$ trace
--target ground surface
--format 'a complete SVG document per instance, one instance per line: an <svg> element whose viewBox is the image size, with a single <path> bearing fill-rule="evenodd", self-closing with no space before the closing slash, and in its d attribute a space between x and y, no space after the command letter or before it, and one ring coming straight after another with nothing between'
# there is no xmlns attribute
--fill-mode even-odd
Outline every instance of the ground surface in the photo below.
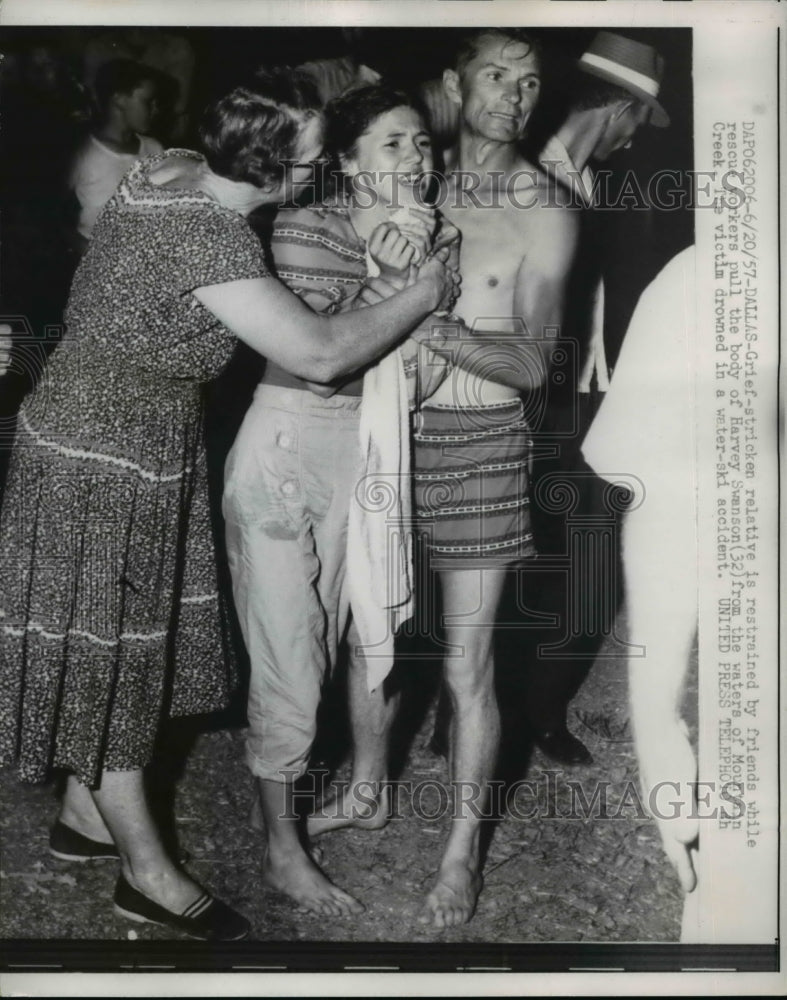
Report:
<svg viewBox="0 0 787 1000"><path fill-rule="evenodd" d="M177 784L175 816L180 843L191 853L190 870L209 888L238 907L253 923L252 939L261 941L476 942L665 942L678 940L682 901L678 884L662 853L654 821L644 816L636 798L637 769L628 727L624 660L600 658L572 705L568 721L596 758L590 767L562 771L536 751L522 757L519 774L530 783L509 800L513 808L494 826L485 865L485 886L473 921L459 929L437 930L422 926L415 917L438 864L448 820L441 814L441 785L446 777L446 762L428 751L434 707L426 710L410 735L396 817L382 832L338 831L320 838L326 872L363 901L367 909L360 919L326 919L301 913L285 898L263 887L260 875L261 837L248 823L252 786L243 761L243 737L241 728L201 733L194 743ZM172 935L152 925L132 925L114 916L110 900L116 872L114 863L70 864L52 859L47 851L48 827L56 811L55 788L22 786L9 771L2 775L0 936L5 938L165 940ZM570 817L571 793L567 781L580 782L591 818ZM599 818L599 804L591 801L598 782L607 782L607 818ZM695 671L686 705L697 706ZM686 712L694 730L696 707ZM425 684L436 668L424 669Z"/></svg>

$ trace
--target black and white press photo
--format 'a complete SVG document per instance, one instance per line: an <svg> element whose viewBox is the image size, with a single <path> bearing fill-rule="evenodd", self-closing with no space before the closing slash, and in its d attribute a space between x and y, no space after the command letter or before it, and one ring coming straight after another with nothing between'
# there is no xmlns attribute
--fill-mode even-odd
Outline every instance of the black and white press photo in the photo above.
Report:
<svg viewBox="0 0 787 1000"><path fill-rule="evenodd" d="M2 6L0 48L0 920L4 975L50 971L228 973L304 972L566 973L565 990L587 970L629 972L778 972L777 370L778 366L777 7L758 2L756 25L729 3L726 23L694 5L569 5L432 3L364 8L233 4L189 12L178 4L122 4L109 16L68 3L54 19Z"/></svg>

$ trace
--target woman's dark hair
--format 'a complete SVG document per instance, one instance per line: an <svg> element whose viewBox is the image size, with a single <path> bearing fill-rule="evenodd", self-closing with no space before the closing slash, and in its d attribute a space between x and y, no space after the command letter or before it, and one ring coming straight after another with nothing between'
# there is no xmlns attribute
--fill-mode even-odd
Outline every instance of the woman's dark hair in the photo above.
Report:
<svg viewBox="0 0 787 1000"><path fill-rule="evenodd" d="M208 105L203 114L199 129L200 146L210 169L220 176L264 188L280 177L282 162L296 159L298 139L304 120L319 114L320 104L316 88L306 75L285 66L268 71L258 71L247 85L237 87L228 94Z"/></svg>
<svg viewBox="0 0 787 1000"><path fill-rule="evenodd" d="M355 155L357 141L381 115L400 107L412 108L420 114L426 123L428 119L426 110L416 98L404 91L382 84L374 84L351 91L329 102L325 109L326 121L325 144L326 151L337 168L340 157Z"/></svg>
<svg viewBox="0 0 787 1000"><path fill-rule="evenodd" d="M158 85L160 72L151 67L127 58L118 58L107 61L100 66L96 73L93 85L97 106L100 113L105 113L113 97L118 94L130 94L145 82L152 81Z"/></svg>

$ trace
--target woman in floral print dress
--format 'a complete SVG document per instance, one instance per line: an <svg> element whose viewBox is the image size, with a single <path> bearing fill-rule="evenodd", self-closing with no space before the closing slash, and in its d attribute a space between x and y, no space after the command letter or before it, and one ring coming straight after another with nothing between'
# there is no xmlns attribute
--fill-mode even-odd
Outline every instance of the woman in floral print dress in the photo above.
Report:
<svg viewBox="0 0 787 1000"><path fill-rule="evenodd" d="M261 247L244 217L256 207L290 197L322 150L322 121L308 88L289 73L259 74L252 88L239 88L207 109L201 131L203 154L172 150L134 165L98 219L91 246L75 277L66 314L67 335L52 357L45 377L22 406L0 528L0 762L17 761L22 779L39 782L56 766L71 772L51 845L61 857L120 857L121 873L115 891L116 908L131 919L156 921L201 938L237 939L248 932L247 920L208 894L167 856L145 800L142 777L163 717L210 711L225 705L232 683L208 512L200 387L226 365L238 337L300 376L325 382L374 359L436 307L451 282L439 261L404 291L357 316L328 318L314 314L267 271ZM283 182L280 161L296 162Z"/></svg>

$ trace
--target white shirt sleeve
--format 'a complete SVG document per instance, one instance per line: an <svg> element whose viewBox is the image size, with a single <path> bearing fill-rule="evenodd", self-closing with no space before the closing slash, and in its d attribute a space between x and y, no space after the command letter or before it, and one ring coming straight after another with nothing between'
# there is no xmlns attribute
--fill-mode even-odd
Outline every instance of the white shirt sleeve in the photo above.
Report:
<svg viewBox="0 0 787 1000"><path fill-rule="evenodd" d="M694 426L693 422L695 301L694 248L690 247L672 259L644 291L633 314L609 388L582 446L584 458L598 475L611 481L621 474L636 474L646 485L656 477L692 477L694 468Z"/></svg>
<svg viewBox="0 0 787 1000"><path fill-rule="evenodd" d="M163 147L155 138L139 135L140 146L138 154L121 154L113 152L91 135L75 158L70 179L70 187L74 192L80 205L80 213L77 226L78 232L88 240L91 236L98 214L115 191L126 172L139 159L162 151Z"/></svg>

